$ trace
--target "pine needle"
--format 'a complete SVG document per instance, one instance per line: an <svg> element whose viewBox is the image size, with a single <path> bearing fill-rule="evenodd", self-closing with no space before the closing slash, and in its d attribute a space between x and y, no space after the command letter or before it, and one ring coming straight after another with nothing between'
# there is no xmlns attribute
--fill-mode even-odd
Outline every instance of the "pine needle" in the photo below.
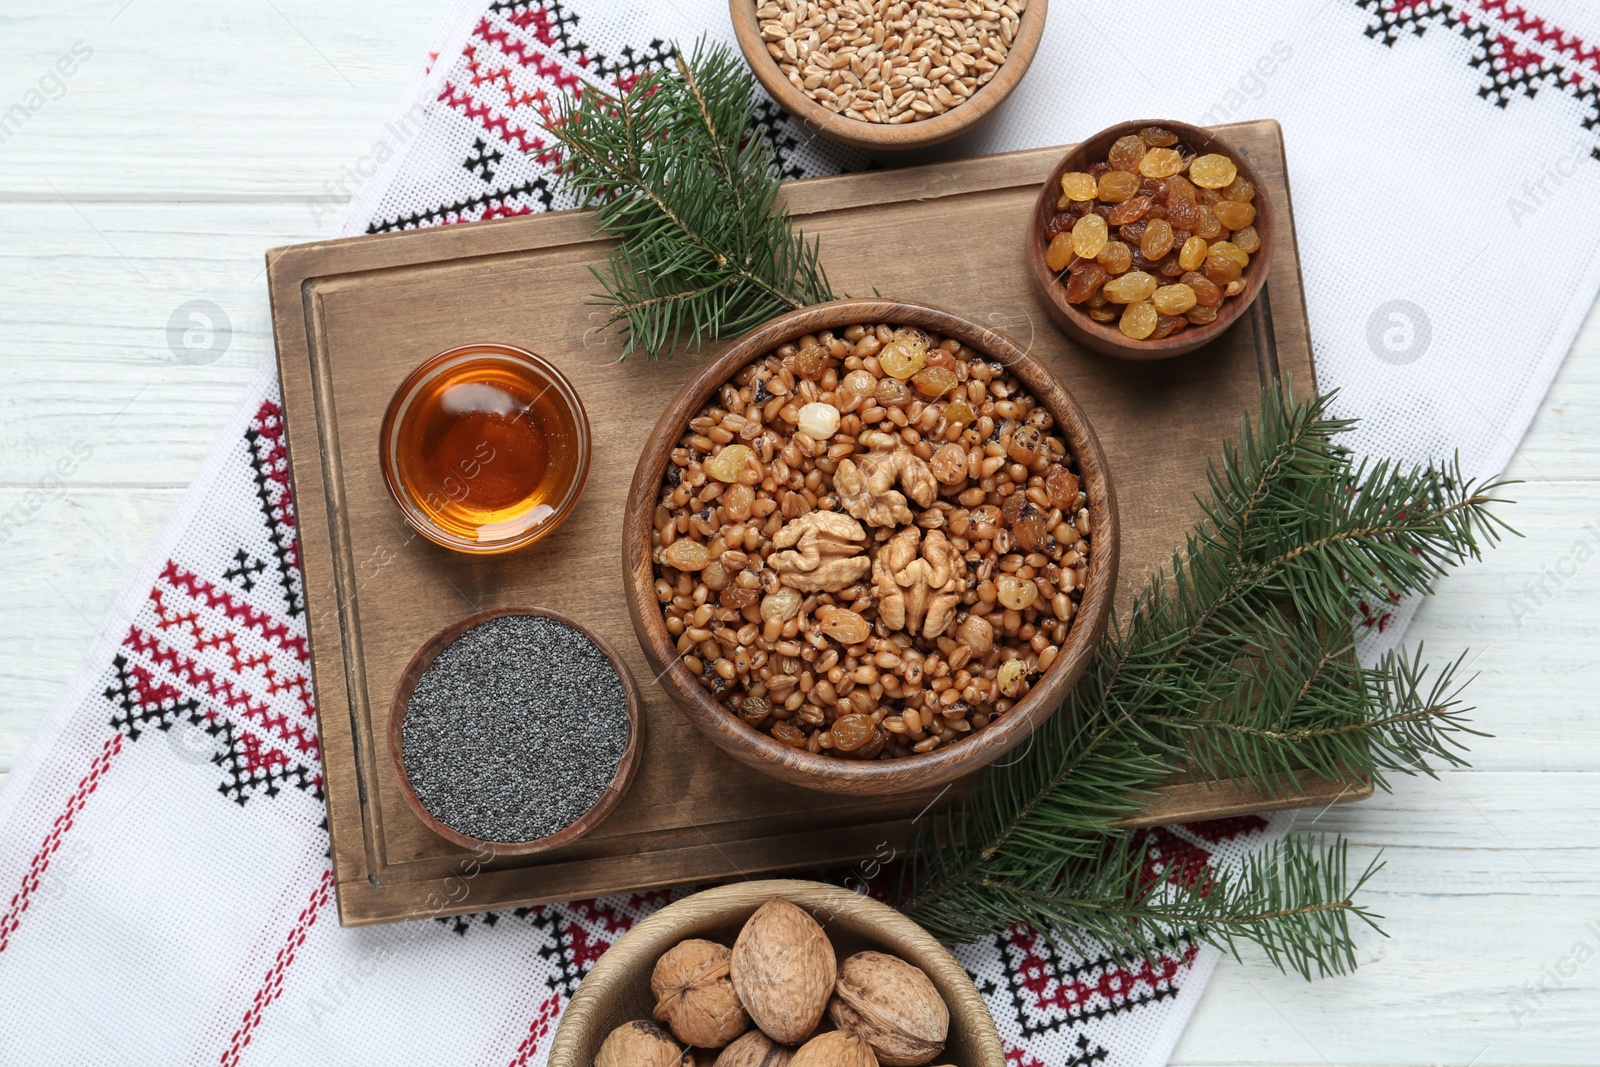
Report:
<svg viewBox="0 0 1600 1067"><path fill-rule="evenodd" d="M1393 653L1367 668L1354 657L1352 604L1360 597L1399 597L1426 592L1449 568L1477 556L1510 529L1488 510L1502 484L1465 482L1457 464L1408 468L1388 463L1358 465L1334 439L1353 424L1326 416L1330 395L1297 404L1273 389L1211 470L1201 521L1165 573L1152 578L1125 619L1114 622L1090 670L1020 759L1001 772L991 771L973 798L924 824L901 876L905 907L940 936L964 940L1025 923L1076 946L1086 937L1115 952L1152 956L1177 937L1188 936L1235 951L1253 942L1279 967L1305 975L1341 973L1355 967L1352 924L1377 925L1355 898L1379 865L1352 876L1344 840L1288 839L1196 884L1149 876L1141 837L1115 825L1140 811L1160 783L1179 773L1203 782L1239 778L1269 797L1296 792L1301 771L1355 787L1369 779L1387 789L1386 772L1434 774L1440 765L1463 765L1465 725L1459 659L1436 671L1415 654Z"/></svg>
<svg viewBox="0 0 1600 1067"><path fill-rule="evenodd" d="M781 182L770 143L752 128L756 102L754 82L742 58L725 45L709 45L702 39L687 59L678 51L670 68L649 73L628 90L614 93L594 86L565 97L547 130L563 149L558 178L582 203L594 207L598 228L619 238L606 267L594 271L602 289L594 302L610 309L609 323L625 326L624 357L639 348L652 358L668 354L677 343L697 348L705 341L743 332L778 314L833 299L819 256L819 243L796 230L778 200Z"/></svg>

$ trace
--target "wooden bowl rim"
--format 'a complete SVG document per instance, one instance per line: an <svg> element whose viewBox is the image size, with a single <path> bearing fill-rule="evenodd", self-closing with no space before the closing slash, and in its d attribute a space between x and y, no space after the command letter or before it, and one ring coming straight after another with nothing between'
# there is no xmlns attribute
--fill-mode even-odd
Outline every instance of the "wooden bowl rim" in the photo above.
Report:
<svg viewBox="0 0 1600 1067"><path fill-rule="evenodd" d="M1012 93L1032 62L1042 39L1049 0L1032 0L1021 14L1018 31L1006 59L995 76L964 102L933 118L896 125L856 122L830 110L790 84L764 46L756 13L759 0L730 0L730 13L735 34L748 65L765 90L792 116L834 140L866 149L906 150L930 146L954 137L982 119Z"/></svg>
<svg viewBox="0 0 1600 1067"><path fill-rule="evenodd" d="M1246 314L1264 288L1277 241L1277 222L1269 191L1249 157L1221 135L1209 129L1170 119L1140 119L1119 123L1099 131L1073 146L1056 164L1042 188L1028 222L1027 255L1030 273L1040 294L1057 313L1056 320L1100 353L1131 360L1160 360L1188 353L1214 340ZM1238 172L1255 186L1256 225L1263 238L1261 249L1252 255L1245 288L1238 296L1225 300L1218 318L1210 324L1190 327L1165 339L1137 341L1122 334L1115 324L1096 323L1079 305L1068 304L1056 273L1046 267L1043 225L1056 210L1060 179L1068 170L1081 169L1090 147L1103 142L1106 150L1115 139L1148 126L1166 127L1202 152L1209 150L1225 152L1235 163Z"/></svg>
<svg viewBox="0 0 1600 1067"><path fill-rule="evenodd" d="M612 646L590 628L564 614L547 608L523 606L485 609L463 617L441 629L420 646L403 670L391 703L388 734L389 752L406 805L430 830L454 844L476 852L486 847L500 855L526 855L551 850L575 841L600 824L621 801L636 774L642 751L642 697L627 667ZM415 686L434 659L464 633L490 620L508 616L532 616L550 619L580 632L598 648L617 672L624 692L629 735L615 773L597 801L580 818L553 834L526 842L499 842L472 837L446 825L429 812L417 796L406 771L403 750L403 724Z"/></svg>
<svg viewBox="0 0 1600 1067"><path fill-rule="evenodd" d="M645 444L629 492L622 548L630 618L657 680L697 727L733 757L786 781L822 791L876 795L913 791L943 784L999 759L1052 715L1091 661L1111 615L1120 550L1115 494L1105 456L1087 416L1060 380L1013 339L967 316L928 304L881 298L837 300L784 314L741 337L675 395ZM913 324L953 337L1009 367L1051 412L1074 454L1088 501L1096 546L1079 609L1054 665L1008 714L980 735L931 752L890 761L849 761L790 748L740 721L720 705L682 663L654 593L655 576L650 543L651 521L669 454L690 419L738 369L782 343L808 333L865 322Z"/></svg>
<svg viewBox="0 0 1600 1067"><path fill-rule="evenodd" d="M1004 1051L990 1011L967 972L932 934L892 906L840 886L800 879L773 879L738 882L698 892L665 907L641 920L605 952L579 986L562 1015L552 1042L549 1067L588 1067L584 1045L587 1040L597 1049L604 1035L594 1034L588 1016L602 1012L598 1006L628 994L628 968L644 957L652 962L691 930L711 922L748 916L773 897L781 897L811 912L825 928L834 918L846 914L858 925L882 932L871 937L889 951L923 970L939 990L950 1011L952 1029L959 1025L979 1056L969 1067L1006 1067ZM817 913L825 908L829 916L825 921ZM634 979L649 981L647 973Z"/></svg>

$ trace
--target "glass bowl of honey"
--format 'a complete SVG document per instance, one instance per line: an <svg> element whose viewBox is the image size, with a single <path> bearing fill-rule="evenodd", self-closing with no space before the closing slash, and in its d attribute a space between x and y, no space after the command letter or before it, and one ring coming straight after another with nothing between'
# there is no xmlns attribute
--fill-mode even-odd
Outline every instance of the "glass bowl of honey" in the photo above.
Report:
<svg viewBox="0 0 1600 1067"><path fill-rule="evenodd" d="M510 345L483 343L454 347L427 360L411 372L394 394L381 424L380 463L387 488L407 523L428 539L453 550L476 554L505 552L531 544L555 530L574 508L586 481L591 453L590 427L582 403L570 383L552 364L535 354Z"/></svg>

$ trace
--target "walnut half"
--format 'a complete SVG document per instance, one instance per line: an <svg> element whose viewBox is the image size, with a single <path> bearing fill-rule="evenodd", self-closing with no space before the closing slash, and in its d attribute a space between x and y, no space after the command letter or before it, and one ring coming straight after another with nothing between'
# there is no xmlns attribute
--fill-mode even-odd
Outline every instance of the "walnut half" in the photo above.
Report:
<svg viewBox="0 0 1600 1067"><path fill-rule="evenodd" d="M785 524L774 537L773 546L784 551L774 551L768 561L783 585L802 591L838 592L860 579L872 568L871 560L862 554L867 536L860 524L847 515L830 511L812 511Z"/></svg>
<svg viewBox="0 0 1600 1067"><path fill-rule="evenodd" d="M951 624L966 588L965 570L960 556L940 530L929 531L925 534L913 525L902 530L879 550L873 564L874 596L878 599L878 616L888 627L931 638L940 636Z"/></svg>
<svg viewBox="0 0 1600 1067"><path fill-rule="evenodd" d="M834 476L833 485L847 511L858 519L877 527L906 525L914 521L914 516L907 504L907 495L921 508L930 508L938 496L938 483L927 463L891 435L879 433L865 435L864 441L872 449L869 453L841 460ZM904 493L893 488L897 481Z"/></svg>

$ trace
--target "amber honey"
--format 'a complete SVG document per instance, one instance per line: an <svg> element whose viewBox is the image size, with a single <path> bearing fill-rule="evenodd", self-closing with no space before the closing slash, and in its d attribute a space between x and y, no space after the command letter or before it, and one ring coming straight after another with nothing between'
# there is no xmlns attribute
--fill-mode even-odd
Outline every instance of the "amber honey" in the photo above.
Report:
<svg viewBox="0 0 1600 1067"><path fill-rule="evenodd" d="M589 455L588 426L575 392L553 367L535 355L505 346L480 345L445 352L417 368L397 392L385 420L383 466L393 496L411 525L439 543L466 551L499 551L536 541L564 518L581 490Z"/></svg>

